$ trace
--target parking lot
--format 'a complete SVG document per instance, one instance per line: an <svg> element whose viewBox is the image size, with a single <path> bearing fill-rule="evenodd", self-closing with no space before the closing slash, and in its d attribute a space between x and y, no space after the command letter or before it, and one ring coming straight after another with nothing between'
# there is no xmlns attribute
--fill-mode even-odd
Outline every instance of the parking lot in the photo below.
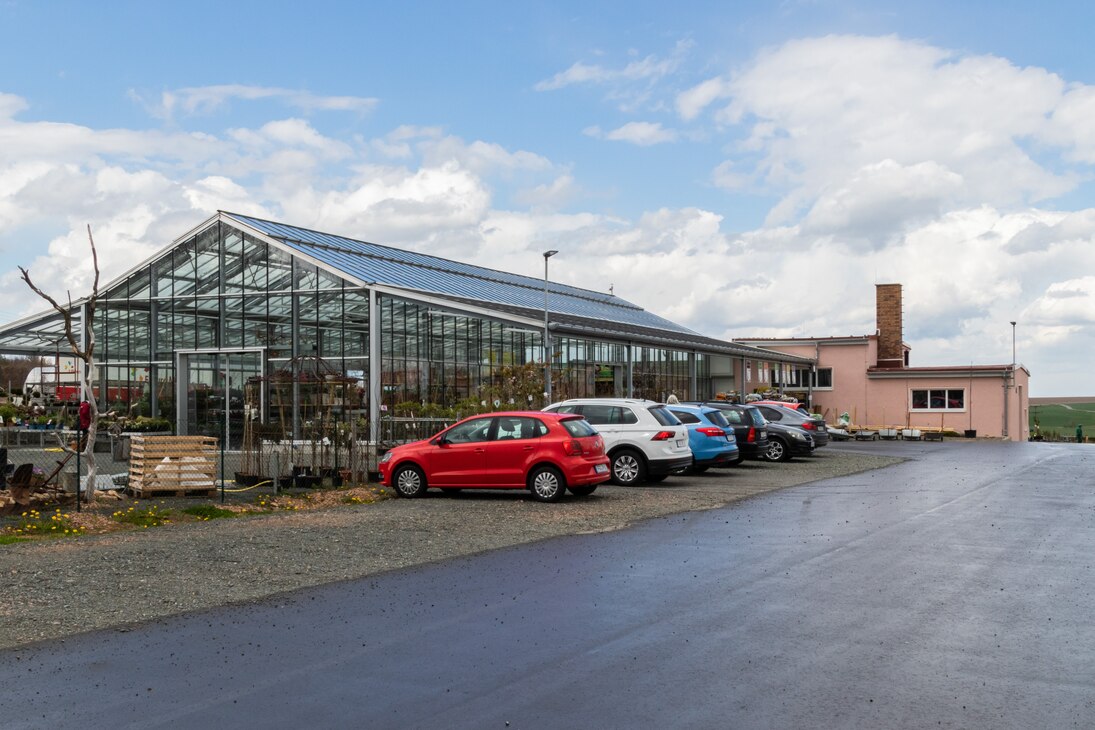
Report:
<svg viewBox="0 0 1095 730"><path fill-rule="evenodd" d="M890 454L904 459L892 466L770 491L729 507L639 520L631 529L575 535L588 509L605 511L652 494L702 500L715 483L693 477L676 484L545 506L510 493L389 501L369 515L398 515L398 527L384 543L380 521L366 521L356 508L326 527L323 553L305 549L320 535L294 516L278 531L245 529L227 554L210 549L201 557L221 567L220 587L299 568L294 551L304 550L304 562L351 563L369 579L322 586L217 610L5 652L0 679L12 683L32 673L40 701L32 708L5 695L0 708L14 727L83 723L128 726L161 716L177 727L203 727L217 719L239 726L285 726L308 721L337 725L333 711L374 727L588 726L897 727L1089 727L1095 719L1089 668L1092 659L1090 556L1095 549L1095 491L1091 487L1089 446L956 441L833 445L816 466ZM452 560L425 561L463 538L471 549L470 531L500 534L517 527L529 542L548 524L565 525L564 536ZM154 546L169 530L127 541L125 551L144 559L165 557ZM254 563L236 550L249 544L285 558L285 568ZM79 682L93 667L113 677L110 693ZM187 541L215 543L240 525L210 525L217 533L192 532ZM58 567L35 549L38 582L50 581ZM389 553L383 576L364 565L366 554ZM91 552L64 546L70 559ZM151 602L160 595L149 586L142 599ZM91 563L116 554L99 551ZM208 570L193 581L214 580Z"/></svg>

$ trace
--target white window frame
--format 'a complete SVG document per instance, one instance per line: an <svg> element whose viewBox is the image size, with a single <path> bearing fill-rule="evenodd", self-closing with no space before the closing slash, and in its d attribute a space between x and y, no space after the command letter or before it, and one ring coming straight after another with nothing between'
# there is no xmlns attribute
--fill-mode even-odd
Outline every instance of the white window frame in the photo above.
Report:
<svg viewBox="0 0 1095 730"><path fill-rule="evenodd" d="M909 393L909 411L917 413L958 413L967 411L967 397L968 393L966 387L940 387L932 388L910 388ZM922 391L927 393L928 404L930 404L932 391L944 391L944 403L949 403L950 399L948 393L954 391L962 392L962 407L958 408L954 408L947 406L940 408L917 408L913 406L914 398L913 394L918 391Z"/></svg>
<svg viewBox="0 0 1095 730"><path fill-rule="evenodd" d="M812 384L812 390L817 391L833 391L833 382L834 368L827 366L825 367L817 367L809 372L810 373ZM819 386L817 383L817 375L823 370L829 371L829 376L830 386Z"/></svg>

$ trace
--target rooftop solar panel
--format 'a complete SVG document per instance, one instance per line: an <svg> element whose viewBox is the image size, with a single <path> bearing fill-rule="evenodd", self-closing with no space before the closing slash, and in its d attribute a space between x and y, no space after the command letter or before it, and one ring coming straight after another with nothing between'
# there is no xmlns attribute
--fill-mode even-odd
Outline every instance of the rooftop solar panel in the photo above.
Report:
<svg viewBox="0 0 1095 730"><path fill-rule="evenodd" d="M506 305L538 309L543 309L544 280L486 268L429 255L366 242L233 213L224 213L229 218L266 234L348 276L369 284L379 284ZM632 303L612 295L548 281L550 311L569 315L693 334L689 329L646 311Z"/></svg>

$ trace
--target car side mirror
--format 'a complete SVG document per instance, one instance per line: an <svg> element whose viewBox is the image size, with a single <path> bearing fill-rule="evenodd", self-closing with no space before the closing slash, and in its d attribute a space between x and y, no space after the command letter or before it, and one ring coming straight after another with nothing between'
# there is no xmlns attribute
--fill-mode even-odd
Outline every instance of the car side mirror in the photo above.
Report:
<svg viewBox="0 0 1095 730"><path fill-rule="evenodd" d="M435 444L439 446L448 446L451 442L447 437L441 436L443 437L439 437L435 440Z"/></svg>

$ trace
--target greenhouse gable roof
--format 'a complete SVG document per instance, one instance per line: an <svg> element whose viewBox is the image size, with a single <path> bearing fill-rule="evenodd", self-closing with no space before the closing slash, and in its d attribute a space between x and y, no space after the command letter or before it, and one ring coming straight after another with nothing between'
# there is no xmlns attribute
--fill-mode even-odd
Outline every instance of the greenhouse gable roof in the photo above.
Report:
<svg viewBox="0 0 1095 730"><path fill-rule="evenodd" d="M378 284L495 304L542 310L544 305L544 280L487 268L427 255L223 211L224 218L255 230L338 271L367 285ZM649 312L634 304L613 295L579 288L556 282L548 282L551 312L696 335L694 331Z"/></svg>

